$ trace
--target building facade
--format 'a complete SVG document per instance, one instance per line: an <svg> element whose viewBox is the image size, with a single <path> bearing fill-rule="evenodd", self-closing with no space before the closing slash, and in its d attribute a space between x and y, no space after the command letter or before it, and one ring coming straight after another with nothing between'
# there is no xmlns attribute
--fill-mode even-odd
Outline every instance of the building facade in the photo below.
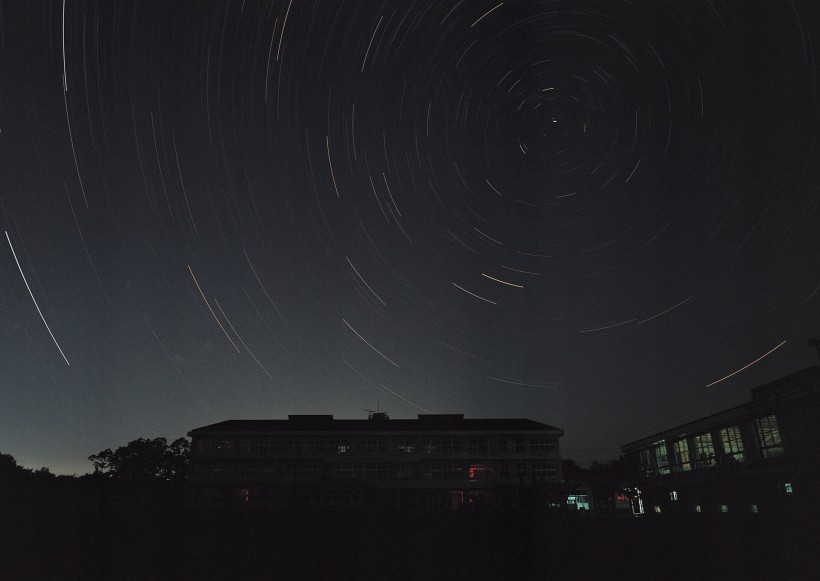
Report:
<svg viewBox="0 0 820 581"><path fill-rule="evenodd" d="M499 491L536 484L560 482L560 429L527 419L465 419L462 414L440 415L419 415L417 419L389 419L385 413L373 413L368 420L335 419L330 415L289 415L287 420L228 420L189 431L192 442L186 500L194 507L234 504L275 508L368 507L419 509L450 509L493 504Z"/></svg>
<svg viewBox="0 0 820 581"><path fill-rule="evenodd" d="M632 461L640 475L638 485L643 495L642 503L647 513L682 512L753 512L792 510L818 510L820 494L820 368L812 367L751 390L752 401L624 445L622 450Z"/></svg>

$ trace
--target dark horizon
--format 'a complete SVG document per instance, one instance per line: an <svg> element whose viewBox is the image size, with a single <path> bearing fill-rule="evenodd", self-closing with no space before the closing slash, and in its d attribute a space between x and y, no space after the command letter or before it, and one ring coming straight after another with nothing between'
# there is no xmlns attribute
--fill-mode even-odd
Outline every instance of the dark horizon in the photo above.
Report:
<svg viewBox="0 0 820 581"><path fill-rule="evenodd" d="M361 419L378 406L397 418L428 412L530 419L564 429L563 456L583 464L614 459L627 442L745 402L753 388L819 363L810 339L820 336L820 158L817 74L819 15L809 0L773 5L726 2L681 8L676 2L569 2L402 3L192 2L148 4L129 2L4 3L0 11L0 226L4 232L0 254L0 449L25 466L65 474L90 472L89 454L143 437L178 438L194 428L230 418L279 418L302 413Z"/></svg>

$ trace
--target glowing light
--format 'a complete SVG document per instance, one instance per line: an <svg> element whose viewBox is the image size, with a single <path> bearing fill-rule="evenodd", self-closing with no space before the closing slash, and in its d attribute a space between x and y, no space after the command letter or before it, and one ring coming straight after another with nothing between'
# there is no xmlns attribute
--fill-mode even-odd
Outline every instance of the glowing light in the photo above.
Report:
<svg viewBox="0 0 820 581"><path fill-rule="evenodd" d="M727 379L741 372L755 364L775 351L784 345L788 340L784 340L778 345L769 351L743 367L724 377L708 384L706 387L710 387Z"/></svg>
<svg viewBox="0 0 820 581"><path fill-rule="evenodd" d="M376 348L356 331L345 319L341 319L348 327L358 337L374 351L382 357L387 361L393 365L398 368L400 366L394 362Z"/></svg>
<svg viewBox="0 0 820 581"><path fill-rule="evenodd" d="M500 4L492 8L485 13L474 22L471 26L471 28L475 27L478 23L492 12L503 5L503 3L500 3Z"/></svg>
<svg viewBox="0 0 820 581"><path fill-rule="evenodd" d="M482 273L482 276L499 283L518 288L525 288L521 285L520 285L504 281L493 277L486 274Z"/></svg>
<svg viewBox="0 0 820 581"><path fill-rule="evenodd" d="M189 264L188 269L205 303L213 317L224 334L235 350L239 353L240 351L236 345L228 334L224 327L215 314L215 313L207 299L204 294Z"/></svg>
<svg viewBox="0 0 820 581"><path fill-rule="evenodd" d="M41 310L33 294L26 278L24 274L14 249L7 231L6 230L5 234L14 258L30 296L40 316L52 339L60 352L67 365L71 365L64 353L45 319Z"/></svg>

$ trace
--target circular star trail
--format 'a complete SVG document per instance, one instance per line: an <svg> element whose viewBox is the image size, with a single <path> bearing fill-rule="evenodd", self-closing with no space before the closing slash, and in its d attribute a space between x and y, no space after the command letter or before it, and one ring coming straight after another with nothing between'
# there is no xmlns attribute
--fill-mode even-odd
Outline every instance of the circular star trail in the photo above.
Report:
<svg viewBox="0 0 820 581"><path fill-rule="evenodd" d="M817 16L807 0L783 3L570 1L463 2L79 2L3 4L0 22L0 217L6 237L0 256L2 442L23 463L82 473L87 454L140 437L177 436L196 426L228 418L283 417L289 413L327 413L356 418L377 404L397 418L425 412L527 417L564 428L564 455L584 461L614 457L624 441L742 402L757 384L816 363L806 340L820 332L820 168L818 158Z"/></svg>

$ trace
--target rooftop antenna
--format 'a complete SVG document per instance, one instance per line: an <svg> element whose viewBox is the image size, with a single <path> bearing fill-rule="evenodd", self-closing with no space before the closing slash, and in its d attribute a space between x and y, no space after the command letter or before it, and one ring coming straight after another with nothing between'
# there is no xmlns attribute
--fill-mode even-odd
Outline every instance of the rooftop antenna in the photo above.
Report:
<svg viewBox="0 0 820 581"><path fill-rule="evenodd" d="M363 409L363 411L367 411L369 413L368 420L385 420L390 419L386 412L380 412L380 402L377 401L377 410Z"/></svg>

